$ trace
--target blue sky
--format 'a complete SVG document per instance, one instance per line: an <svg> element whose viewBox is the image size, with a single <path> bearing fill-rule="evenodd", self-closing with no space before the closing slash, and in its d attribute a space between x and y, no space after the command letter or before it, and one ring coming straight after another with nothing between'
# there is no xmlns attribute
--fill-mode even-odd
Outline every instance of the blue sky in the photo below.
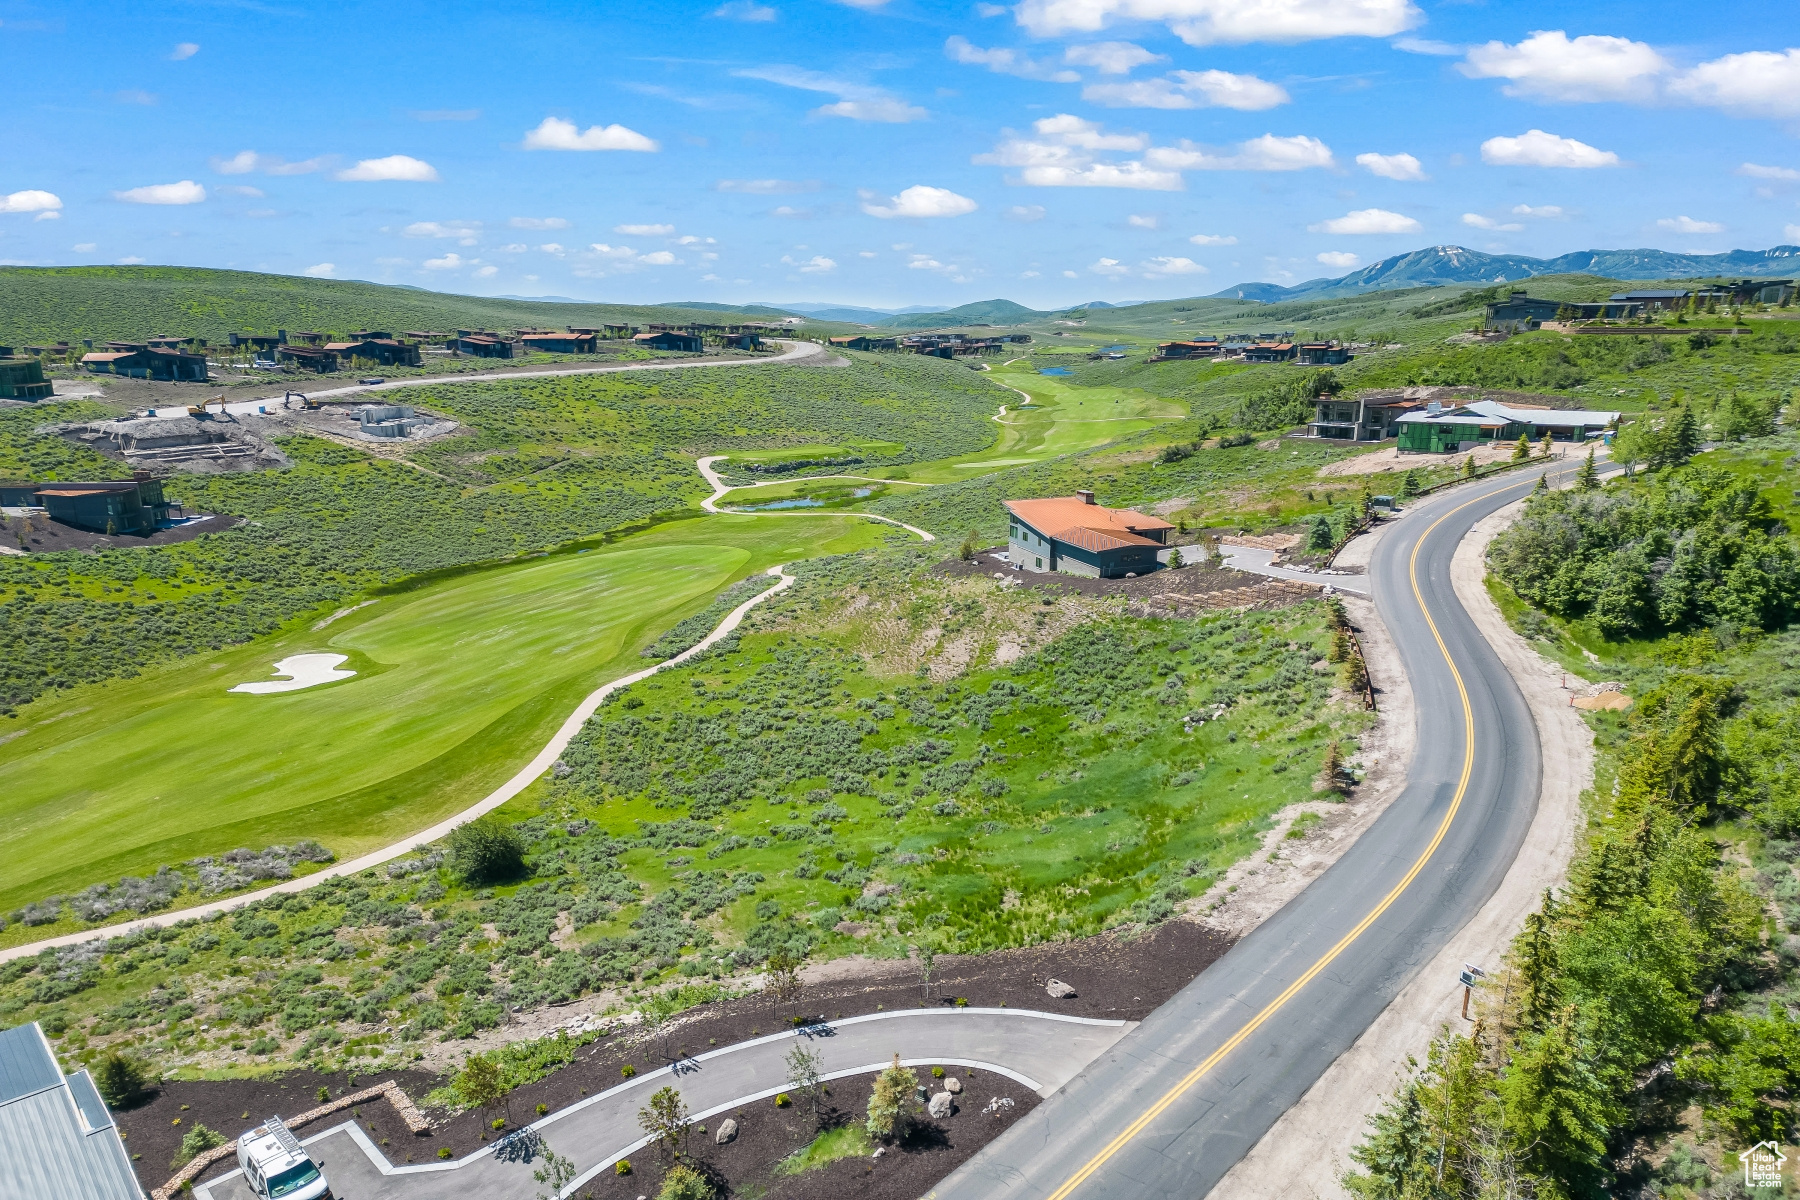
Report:
<svg viewBox="0 0 1800 1200"><path fill-rule="evenodd" d="M20 264L173 263L364 279L476 294L556 295L633 302L684 300L946 304L1003 296L1036 306L1205 294L1248 279L1295 283L1432 243L1546 256L1577 249L1648 246L1701 252L1800 242L1800 49L1800 21L1787 4L1440 2L1429 0L1028 0L1011 6L894 0L733 0L700 4L290 4L280 0L62 5L0 0L0 46L8 66L8 152L0 166L0 260Z"/></svg>

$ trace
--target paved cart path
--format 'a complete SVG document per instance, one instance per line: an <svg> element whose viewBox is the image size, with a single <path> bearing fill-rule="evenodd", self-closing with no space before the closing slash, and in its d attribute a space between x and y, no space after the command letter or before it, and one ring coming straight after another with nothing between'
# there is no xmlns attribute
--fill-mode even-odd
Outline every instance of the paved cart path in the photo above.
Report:
<svg viewBox="0 0 1800 1200"><path fill-rule="evenodd" d="M822 1057L820 1074L827 1080L877 1071L898 1054L904 1065L962 1067L1009 1077L1020 1088L1048 1096L1129 1030L1128 1023L1001 1008L931 1008L870 1014L767 1036L678 1061L644 1073L527 1127L559 1154L573 1160L578 1175L562 1195L576 1196L590 1179L647 1145L635 1115L652 1093L666 1084L677 1087L697 1124L794 1089L783 1059L800 1042ZM336 1195L352 1200L518 1200L538 1194L531 1170L541 1165L526 1136L513 1157L490 1147L459 1161L395 1166L353 1121L304 1140L311 1155L321 1163ZM256 1200L236 1170L194 1189L200 1200ZM979 1119L979 1114L966 1111L951 1120Z"/></svg>

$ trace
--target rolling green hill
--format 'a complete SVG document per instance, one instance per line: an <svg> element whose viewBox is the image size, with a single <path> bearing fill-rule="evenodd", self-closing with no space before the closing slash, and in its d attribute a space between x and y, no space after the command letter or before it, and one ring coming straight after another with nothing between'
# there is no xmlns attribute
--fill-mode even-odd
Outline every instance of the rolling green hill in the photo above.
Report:
<svg viewBox="0 0 1800 1200"><path fill-rule="evenodd" d="M877 322L883 327L912 330L922 329L951 328L973 324L1017 324L1048 317L1048 313L1036 311L1004 298L967 304L941 312L902 314Z"/></svg>
<svg viewBox="0 0 1800 1200"><path fill-rule="evenodd" d="M221 340L231 332L272 332L277 329L340 332L364 329L397 331L580 325L718 320L718 311L658 306L513 301L430 292L408 287L198 268L147 266L131 267L0 268L0 342L7 345L87 338L127 340L167 334ZM779 315L762 309L758 316Z"/></svg>

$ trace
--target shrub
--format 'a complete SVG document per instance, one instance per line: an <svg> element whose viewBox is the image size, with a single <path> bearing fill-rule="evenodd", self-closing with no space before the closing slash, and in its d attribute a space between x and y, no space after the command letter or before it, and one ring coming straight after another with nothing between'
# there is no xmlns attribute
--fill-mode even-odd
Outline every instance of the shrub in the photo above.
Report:
<svg viewBox="0 0 1800 1200"><path fill-rule="evenodd" d="M919 1084L916 1074L910 1069L902 1066L896 1053L891 1065L877 1076L868 1105L866 1127L872 1136L884 1138L904 1136L918 1112L917 1091Z"/></svg>
<svg viewBox="0 0 1800 1200"><path fill-rule="evenodd" d="M687 1166L678 1164L667 1171L656 1200L712 1200L715 1191L702 1175Z"/></svg>
<svg viewBox="0 0 1800 1200"><path fill-rule="evenodd" d="M331 1098L328 1087L322 1086L317 1090L316 1097L317 1101L322 1104L328 1102Z"/></svg>
<svg viewBox="0 0 1800 1200"><path fill-rule="evenodd" d="M775 1098L775 1103L778 1108L785 1108L791 1104L791 1098L785 1093L779 1093Z"/></svg>
<svg viewBox="0 0 1800 1200"><path fill-rule="evenodd" d="M621 1159L615 1165L615 1174L619 1176L627 1176L631 1174L633 1169L632 1165L628 1159Z"/></svg>
<svg viewBox="0 0 1800 1200"><path fill-rule="evenodd" d="M448 1147L441 1147L437 1152L437 1157L441 1160L449 1160L452 1156L452 1150Z"/></svg>
<svg viewBox="0 0 1800 1200"><path fill-rule="evenodd" d="M626 1064L621 1067L621 1074L626 1079L630 1079L634 1077L636 1073L635 1067L630 1064Z"/></svg>
<svg viewBox="0 0 1800 1200"><path fill-rule="evenodd" d="M545 1103L539 1103L534 1110L539 1117L546 1115L549 1111L549 1106Z"/></svg>
<svg viewBox="0 0 1800 1200"><path fill-rule="evenodd" d="M137 1062L117 1053L111 1053L93 1069L93 1077L97 1089L109 1107L118 1107L130 1101L141 1093L146 1083L144 1072Z"/></svg>
<svg viewBox="0 0 1800 1200"><path fill-rule="evenodd" d="M465 882L471 885L496 883L518 878L525 873L525 844L519 834L499 820L485 818L457 827L449 836L452 870Z"/></svg>
<svg viewBox="0 0 1800 1200"><path fill-rule="evenodd" d="M204 1152L223 1145L226 1139L219 1133L199 1123L197 1123L184 1134L178 1152L171 1162L171 1169L177 1169Z"/></svg>
<svg viewBox="0 0 1800 1200"><path fill-rule="evenodd" d="M499 1131L505 1128L507 1123L505 1118L496 1118L491 1121L490 1126L493 1131Z"/></svg>

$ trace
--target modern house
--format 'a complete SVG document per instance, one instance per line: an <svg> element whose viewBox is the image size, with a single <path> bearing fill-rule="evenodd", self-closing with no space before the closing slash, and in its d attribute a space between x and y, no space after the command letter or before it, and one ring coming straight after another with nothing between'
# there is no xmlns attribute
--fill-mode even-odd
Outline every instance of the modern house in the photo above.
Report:
<svg viewBox="0 0 1800 1200"><path fill-rule="evenodd" d="M724 347L750 351L757 351L762 349L761 336L758 332L739 330L741 331L728 331L719 337L720 344ZM893 348L890 344L889 349Z"/></svg>
<svg viewBox="0 0 1800 1200"><path fill-rule="evenodd" d="M1153 361L1175 360L1216 357L1220 352L1220 343L1215 339L1189 341L1176 341L1158 345L1152 357Z"/></svg>
<svg viewBox="0 0 1800 1200"><path fill-rule="evenodd" d="M637 347L657 350L699 353L704 350L703 339L699 335L675 330L665 329L659 331L640 333L634 336L632 340Z"/></svg>
<svg viewBox="0 0 1800 1200"><path fill-rule="evenodd" d="M1510 293L1507 300L1486 305L1484 328L1518 332L1539 328L1542 322L1556 320L1564 314L1580 320L1603 319L1630 319L1642 316L1646 308L1642 293L1617 294L1602 302L1572 302L1530 297L1525 291L1517 290Z"/></svg>
<svg viewBox="0 0 1800 1200"><path fill-rule="evenodd" d="M1396 424L1403 414L1425 407L1426 401L1407 399L1399 389L1365 391L1355 396L1333 395L1321 396L1316 401L1315 418L1308 426L1309 435L1314 437L1358 441L1376 441L1396 436Z"/></svg>
<svg viewBox="0 0 1800 1200"><path fill-rule="evenodd" d="M1024 570L1108 578L1146 574L1159 568L1158 553L1167 546L1172 524L1130 509L1110 509L1097 504L1093 491L1082 490L1069 497L1004 501L1011 515L1007 561Z"/></svg>
<svg viewBox="0 0 1800 1200"><path fill-rule="evenodd" d="M898 348L898 340L894 337L874 337L865 335L830 337L830 344L835 347L864 351L891 351Z"/></svg>
<svg viewBox="0 0 1800 1200"><path fill-rule="evenodd" d="M271 350L287 341L286 330L278 330L275 335L251 335L232 333L228 335L228 345L233 348L248 346L255 350Z"/></svg>
<svg viewBox="0 0 1800 1200"><path fill-rule="evenodd" d="M1244 361L1250 363L1268 363L1293 361L1297 356L1297 348L1291 342L1260 342L1246 348L1243 352Z"/></svg>
<svg viewBox="0 0 1800 1200"><path fill-rule="evenodd" d="M92 372L163 381L204 381L208 379L206 358L204 354L193 354L171 349L145 346L136 349L95 352L84 355L80 364Z"/></svg>
<svg viewBox="0 0 1800 1200"><path fill-rule="evenodd" d="M502 338L495 334L460 330L451 347L460 353L478 357L502 359L512 359L520 350L517 343Z"/></svg>
<svg viewBox="0 0 1800 1200"><path fill-rule="evenodd" d="M341 365L338 355L334 352L315 345L290 343L279 347L276 351L277 362L288 362L320 373L335 372Z"/></svg>
<svg viewBox="0 0 1800 1200"><path fill-rule="evenodd" d="M1483 400L1448 407L1431 400L1423 411L1409 411L1396 420L1399 453L1457 453L1491 441L1514 441L1522 435L1535 441L1548 434L1553 440L1584 442L1604 431L1618 420L1620 413L1613 411L1552 409Z"/></svg>
<svg viewBox="0 0 1800 1200"><path fill-rule="evenodd" d="M36 1022L0 1031L0 1197L40 1200L145 1200L119 1131L86 1069L64 1076L49 1041Z"/></svg>
<svg viewBox="0 0 1800 1200"><path fill-rule="evenodd" d="M1316 342L1299 344L1294 362L1301 366L1331 366L1347 364L1354 357L1347 348L1336 342Z"/></svg>
<svg viewBox="0 0 1800 1200"><path fill-rule="evenodd" d="M36 401L50 398L53 394L53 383L46 378L41 359L35 357L25 358L2 357L0 361L0 398L30 401Z"/></svg>
<svg viewBox="0 0 1800 1200"><path fill-rule="evenodd" d="M590 354L596 351L597 336L590 332L581 333L545 331L535 333L521 334L519 340L528 351L552 353Z"/></svg>
<svg viewBox="0 0 1800 1200"><path fill-rule="evenodd" d="M22 486L33 488L29 505L42 507L52 520L77 528L108 534L150 534L169 518L171 510L180 507L164 499L161 481L147 477L129 481L76 482L54 481ZM6 492L15 493L15 485L7 485Z"/></svg>
<svg viewBox="0 0 1800 1200"><path fill-rule="evenodd" d="M421 356L418 344L402 342L383 336L359 338L346 341L326 343L323 349L337 355L344 361L364 360L384 366L420 366Z"/></svg>

